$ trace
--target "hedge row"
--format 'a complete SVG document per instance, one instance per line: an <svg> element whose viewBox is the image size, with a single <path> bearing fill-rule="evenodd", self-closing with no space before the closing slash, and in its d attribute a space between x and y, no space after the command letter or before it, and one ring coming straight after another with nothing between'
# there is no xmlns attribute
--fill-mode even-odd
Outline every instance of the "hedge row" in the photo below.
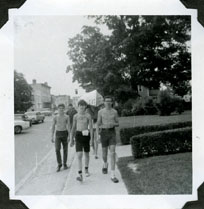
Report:
<svg viewBox="0 0 204 209"><path fill-rule="evenodd" d="M146 156L160 155L177 153L179 152L183 152L192 151L192 127L186 127L184 128L183 128L168 130L156 132L152 132L135 136L131 137L130 141L132 149L132 154L134 158L140 158Z"/></svg>
<svg viewBox="0 0 204 209"><path fill-rule="evenodd" d="M181 122L173 123L158 125L140 126L135 127L131 128L126 128L120 129L120 134L121 142L123 145L131 143L130 142L130 138L133 136L145 133L159 131L167 130L172 129L181 128L189 126L192 126L192 122L190 121L186 121L188 122Z"/></svg>

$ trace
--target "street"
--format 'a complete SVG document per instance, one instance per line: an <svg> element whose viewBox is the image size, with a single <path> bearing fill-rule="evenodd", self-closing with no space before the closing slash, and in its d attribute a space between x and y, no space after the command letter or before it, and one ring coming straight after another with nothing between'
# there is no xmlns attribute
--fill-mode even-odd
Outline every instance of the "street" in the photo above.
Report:
<svg viewBox="0 0 204 209"><path fill-rule="evenodd" d="M18 185L33 169L37 168L37 167L39 163L48 153L54 145L51 142L51 131L52 117L46 117L44 123L34 124L29 129L25 130L23 130L21 134L16 134L15 137L15 185Z"/></svg>

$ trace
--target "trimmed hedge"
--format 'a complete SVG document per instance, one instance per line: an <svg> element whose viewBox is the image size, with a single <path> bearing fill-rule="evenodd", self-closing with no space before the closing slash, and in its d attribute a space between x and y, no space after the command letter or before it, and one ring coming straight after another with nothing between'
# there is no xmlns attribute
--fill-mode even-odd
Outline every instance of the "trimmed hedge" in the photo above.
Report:
<svg viewBox="0 0 204 209"><path fill-rule="evenodd" d="M183 128L168 130L156 132L152 132L135 136L131 137L130 141L132 149L132 154L134 158L140 158L146 156L160 155L177 153L182 152L192 151L192 127L187 127Z"/></svg>
<svg viewBox="0 0 204 209"><path fill-rule="evenodd" d="M130 142L130 138L133 136L145 133L159 131L167 130L172 129L181 128L189 126L192 126L192 122L190 121L186 121L188 122L181 122L173 123L158 125L141 126L130 128L126 128L120 129L120 134L121 142L123 145L131 143Z"/></svg>

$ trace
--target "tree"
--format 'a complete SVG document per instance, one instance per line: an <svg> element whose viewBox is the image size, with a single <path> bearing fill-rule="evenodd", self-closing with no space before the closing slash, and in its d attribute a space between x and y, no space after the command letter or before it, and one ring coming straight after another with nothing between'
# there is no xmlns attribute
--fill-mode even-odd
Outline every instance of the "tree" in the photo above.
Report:
<svg viewBox="0 0 204 209"><path fill-rule="evenodd" d="M32 88L27 82L25 79L23 74L22 73L18 73L15 69L14 74L14 109L15 113L20 112L24 112L32 106L32 100L31 102L32 94Z"/></svg>
<svg viewBox="0 0 204 209"><path fill-rule="evenodd" d="M82 86L88 83L102 93L110 93L115 95L118 101L125 102L130 96L137 97L137 85L143 85L149 88L158 88L161 83L169 83L177 94L185 94L186 89L185 83L191 79L191 62L189 48L187 43L190 39L190 16L91 16L98 25L105 23L111 32L111 35L103 35L98 27L84 26L82 32L69 40L69 50L68 54L73 63L73 66L68 66L67 71L73 71L74 75L74 80L77 80Z"/></svg>

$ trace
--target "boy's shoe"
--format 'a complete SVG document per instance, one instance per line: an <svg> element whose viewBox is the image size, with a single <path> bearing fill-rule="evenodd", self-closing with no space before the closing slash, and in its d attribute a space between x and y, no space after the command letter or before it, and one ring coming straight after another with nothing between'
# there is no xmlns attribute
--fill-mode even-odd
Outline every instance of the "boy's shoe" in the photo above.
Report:
<svg viewBox="0 0 204 209"><path fill-rule="evenodd" d="M64 164L64 168L65 170L69 168L68 167L67 164Z"/></svg>
<svg viewBox="0 0 204 209"><path fill-rule="evenodd" d="M103 174L107 174L108 172L108 168L102 168L102 172Z"/></svg>
<svg viewBox="0 0 204 209"><path fill-rule="evenodd" d="M96 154L95 159L98 159L98 156Z"/></svg>
<svg viewBox="0 0 204 209"><path fill-rule="evenodd" d="M85 171L85 176L87 177L91 176L90 175L89 171Z"/></svg>
<svg viewBox="0 0 204 209"><path fill-rule="evenodd" d="M63 165L58 165L57 170L55 171L59 172L62 166Z"/></svg>
<svg viewBox="0 0 204 209"><path fill-rule="evenodd" d="M80 175L78 175L76 179L78 181L82 182L83 181L83 177L82 174Z"/></svg>
<svg viewBox="0 0 204 209"><path fill-rule="evenodd" d="M120 181L115 177L111 177L111 179L114 183L118 183Z"/></svg>

